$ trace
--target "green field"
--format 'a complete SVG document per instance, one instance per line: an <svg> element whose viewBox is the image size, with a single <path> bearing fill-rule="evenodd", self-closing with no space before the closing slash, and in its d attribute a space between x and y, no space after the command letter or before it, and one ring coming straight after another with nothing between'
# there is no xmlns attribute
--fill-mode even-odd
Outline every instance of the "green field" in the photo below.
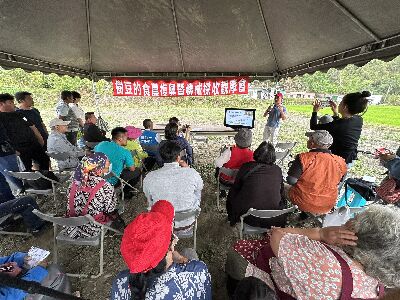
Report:
<svg viewBox="0 0 400 300"><path fill-rule="evenodd" d="M387 126L400 127L400 106L388 106L379 105L375 106L369 106L367 112L362 116L366 124L380 125ZM312 109L311 105L287 105L288 111L297 112L311 115ZM320 114L331 114L332 112L330 108L325 108L318 113Z"/></svg>

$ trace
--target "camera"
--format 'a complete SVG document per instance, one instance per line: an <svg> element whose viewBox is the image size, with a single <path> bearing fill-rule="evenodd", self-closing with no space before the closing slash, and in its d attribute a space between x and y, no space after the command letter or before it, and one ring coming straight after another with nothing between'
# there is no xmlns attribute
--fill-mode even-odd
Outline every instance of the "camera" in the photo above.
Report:
<svg viewBox="0 0 400 300"><path fill-rule="evenodd" d="M184 126L183 124L182 131L184 134L187 130L188 129L190 128L190 125L186 124Z"/></svg>

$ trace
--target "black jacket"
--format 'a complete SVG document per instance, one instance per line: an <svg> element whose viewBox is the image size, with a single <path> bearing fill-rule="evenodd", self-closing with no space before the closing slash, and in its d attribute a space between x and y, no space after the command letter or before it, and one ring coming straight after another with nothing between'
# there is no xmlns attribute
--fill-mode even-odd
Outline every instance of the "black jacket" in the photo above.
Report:
<svg viewBox="0 0 400 300"><path fill-rule="evenodd" d="M283 191L283 181L281 169L276 165L261 164L253 161L243 164L240 168L236 177L235 182L229 192L227 200L227 206L228 218L232 226L240 221L240 216L244 214L251 208L262 210L276 210L286 208L282 199ZM286 216L281 216L263 220L250 216L245 218L245 223L252 226L268 228L271 226L285 226ZM247 177L246 174L258 165L261 166Z"/></svg>

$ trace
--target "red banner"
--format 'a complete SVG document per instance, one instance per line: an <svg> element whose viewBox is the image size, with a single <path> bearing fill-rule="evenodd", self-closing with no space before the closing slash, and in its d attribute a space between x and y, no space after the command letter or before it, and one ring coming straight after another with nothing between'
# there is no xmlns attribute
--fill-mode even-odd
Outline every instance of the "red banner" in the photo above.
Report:
<svg viewBox="0 0 400 300"><path fill-rule="evenodd" d="M114 96L137 96L160 97L198 96L214 96L221 95L244 94L248 94L249 78L247 77L215 78L195 80L142 80L134 78L122 78L114 77L112 80Z"/></svg>

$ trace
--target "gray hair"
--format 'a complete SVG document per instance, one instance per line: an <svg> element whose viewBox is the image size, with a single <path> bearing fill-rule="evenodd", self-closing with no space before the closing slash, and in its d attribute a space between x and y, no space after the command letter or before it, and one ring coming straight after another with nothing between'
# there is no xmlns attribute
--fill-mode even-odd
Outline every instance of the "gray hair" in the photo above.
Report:
<svg viewBox="0 0 400 300"><path fill-rule="evenodd" d="M354 219L354 228L358 238L356 247L346 247L345 251L364 266L366 274L378 280L388 287L400 287L400 209L394 206L372 205L363 212L357 215Z"/></svg>

